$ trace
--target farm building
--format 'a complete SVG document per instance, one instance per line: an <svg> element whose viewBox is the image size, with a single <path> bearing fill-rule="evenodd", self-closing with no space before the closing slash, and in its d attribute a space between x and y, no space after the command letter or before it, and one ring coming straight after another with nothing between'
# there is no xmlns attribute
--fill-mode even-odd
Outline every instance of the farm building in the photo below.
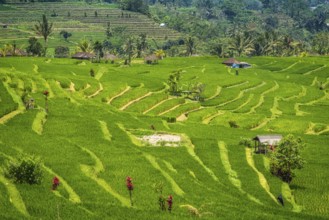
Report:
<svg viewBox="0 0 329 220"><path fill-rule="evenodd" d="M0 57L3 56L28 56L28 53L21 49L16 48L15 51L8 51L5 55L1 54L0 53Z"/></svg>
<svg viewBox="0 0 329 220"><path fill-rule="evenodd" d="M111 61L109 62L114 63L116 59L117 61L118 57L116 55L112 54L105 54L103 58L104 59L107 61Z"/></svg>
<svg viewBox="0 0 329 220"><path fill-rule="evenodd" d="M95 58L95 55L93 53L83 52L78 52L72 55L73 60L74 59L91 59Z"/></svg>
<svg viewBox="0 0 329 220"><path fill-rule="evenodd" d="M282 138L282 135L274 134L272 135L258 135L252 139L255 141L255 152L260 153L265 153L266 155L268 148L269 148L273 150L275 146L279 143Z"/></svg>
<svg viewBox="0 0 329 220"><path fill-rule="evenodd" d="M145 63L150 64L154 64L158 63L158 57L154 54L153 54L146 56L144 59Z"/></svg>
<svg viewBox="0 0 329 220"><path fill-rule="evenodd" d="M233 58L231 58L227 60L222 62L222 64L226 64L224 65L229 66L232 68L248 68L252 66L249 63L245 62L241 62Z"/></svg>

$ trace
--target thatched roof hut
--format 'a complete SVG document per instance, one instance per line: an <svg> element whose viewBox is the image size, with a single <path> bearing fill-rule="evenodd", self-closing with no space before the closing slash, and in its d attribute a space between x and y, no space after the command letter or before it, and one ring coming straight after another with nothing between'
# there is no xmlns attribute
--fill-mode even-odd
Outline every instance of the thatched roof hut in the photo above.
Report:
<svg viewBox="0 0 329 220"><path fill-rule="evenodd" d="M5 56L28 56L28 53L25 51L21 49L16 48L15 51L14 53L14 51L10 51L5 54ZM0 57L3 56L0 52Z"/></svg>
<svg viewBox="0 0 329 220"><path fill-rule="evenodd" d="M149 64L153 64L158 63L158 57L154 54L153 54L146 56L144 59L145 63Z"/></svg>
<svg viewBox="0 0 329 220"><path fill-rule="evenodd" d="M87 52L78 52L72 55L73 60L74 59L92 59L96 57L95 54Z"/></svg>
<svg viewBox="0 0 329 220"><path fill-rule="evenodd" d="M107 61L110 60L112 64L113 63L115 63L113 62L119 58L115 55L113 54L105 54L103 58Z"/></svg>
<svg viewBox="0 0 329 220"><path fill-rule="evenodd" d="M268 146L273 150L276 145L281 141L282 137L282 135L276 134L273 134L269 135L258 135L252 139L255 141L255 151L259 153L266 153L268 149L267 148Z"/></svg>
<svg viewBox="0 0 329 220"><path fill-rule="evenodd" d="M229 58L229 59L222 62L222 64L224 64L228 66L232 66L234 64L240 64L240 61L239 61L234 58Z"/></svg>

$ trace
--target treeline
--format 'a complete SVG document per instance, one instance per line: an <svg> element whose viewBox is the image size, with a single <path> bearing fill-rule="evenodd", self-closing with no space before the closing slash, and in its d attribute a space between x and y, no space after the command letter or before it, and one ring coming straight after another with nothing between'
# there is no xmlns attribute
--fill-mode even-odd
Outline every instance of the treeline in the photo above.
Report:
<svg viewBox="0 0 329 220"><path fill-rule="evenodd" d="M0 4L6 4L21 3L27 3L42 2L64 2L61 0L0 0Z"/></svg>

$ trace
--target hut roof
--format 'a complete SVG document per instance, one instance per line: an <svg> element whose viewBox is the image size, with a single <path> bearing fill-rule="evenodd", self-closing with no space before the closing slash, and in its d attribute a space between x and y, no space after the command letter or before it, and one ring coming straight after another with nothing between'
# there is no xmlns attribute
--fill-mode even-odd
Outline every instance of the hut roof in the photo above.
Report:
<svg viewBox="0 0 329 220"><path fill-rule="evenodd" d="M73 53L72 58L77 59L88 59L95 58L95 55L93 53L85 52L78 52L74 54Z"/></svg>
<svg viewBox="0 0 329 220"><path fill-rule="evenodd" d="M103 58L107 60L115 60L119 58L115 55L113 54L105 54Z"/></svg>
<svg viewBox="0 0 329 220"><path fill-rule="evenodd" d="M282 135L274 134L272 135L258 135L252 140L256 140L263 144L274 145L278 143L282 138Z"/></svg>
<svg viewBox="0 0 329 220"><path fill-rule="evenodd" d="M237 60L233 58L231 58L227 60L222 62L222 64L231 65L235 64L239 64L241 63Z"/></svg>
<svg viewBox="0 0 329 220"><path fill-rule="evenodd" d="M153 61L158 60L158 57L154 54L153 54L146 56L144 59L147 61Z"/></svg>

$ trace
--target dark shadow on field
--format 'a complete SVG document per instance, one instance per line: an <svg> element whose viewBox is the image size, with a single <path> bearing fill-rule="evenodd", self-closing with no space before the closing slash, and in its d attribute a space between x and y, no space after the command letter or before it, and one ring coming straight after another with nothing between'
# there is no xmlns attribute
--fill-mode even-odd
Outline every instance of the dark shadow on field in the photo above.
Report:
<svg viewBox="0 0 329 220"><path fill-rule="evenodd" d="M305 190L306 188L306 187L294 184L291 184L290 186L291 190Z"/></svg>

